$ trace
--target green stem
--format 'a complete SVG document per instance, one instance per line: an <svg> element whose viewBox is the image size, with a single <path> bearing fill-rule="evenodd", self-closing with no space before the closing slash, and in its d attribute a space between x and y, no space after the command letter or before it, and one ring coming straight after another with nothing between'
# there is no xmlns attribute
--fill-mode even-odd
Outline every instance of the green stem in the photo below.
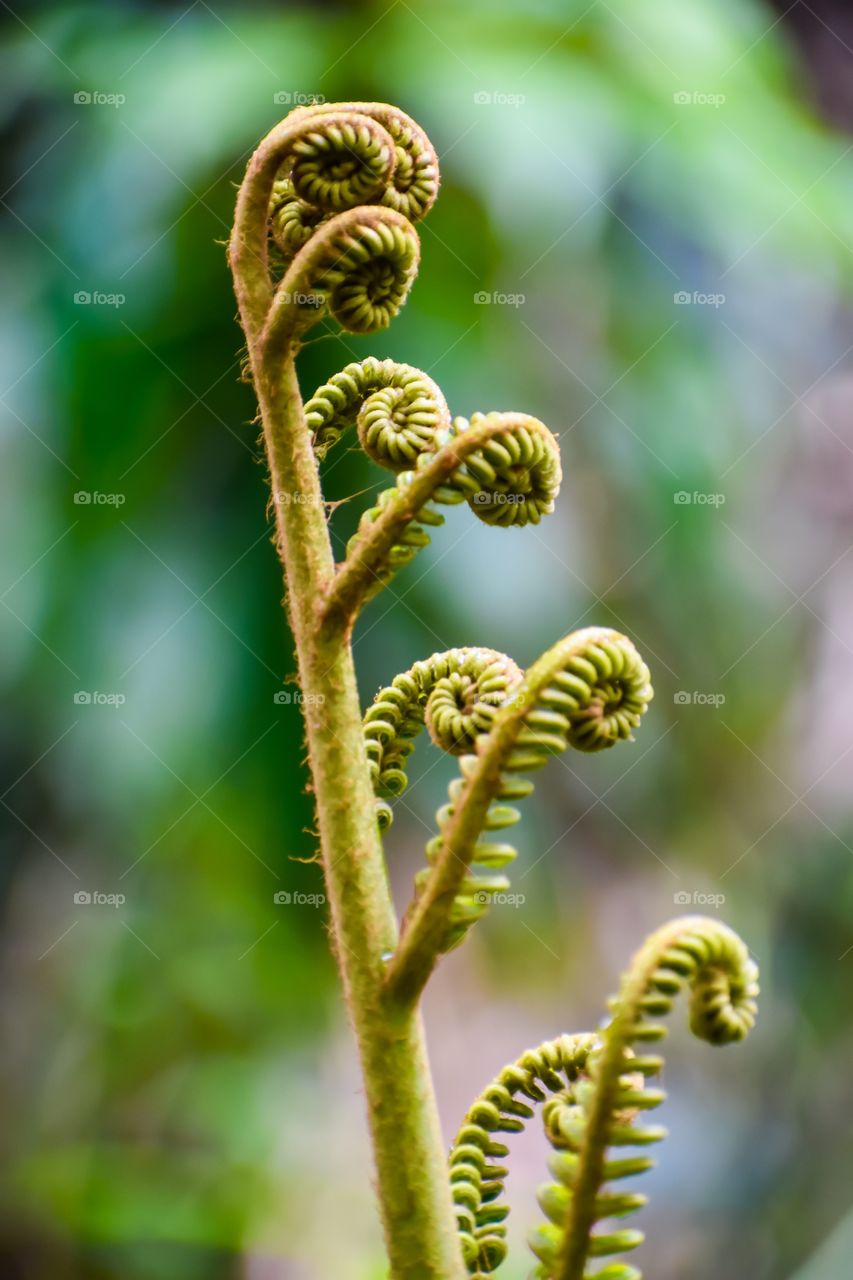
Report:
<svg viewBox="0 0 853 1280"><path fill-rule="evenodd" d="M334 938L345 994L360 1051L386 1239L394 1280L461 1280L466 1275L458 1240L442 1140L419 1014L414 1007L400 1008L384 994L385 957L397 944L397 925L386 876L362 734L361 713L349 637L341 630L320 629L318 620L335 572L316 463L304 418L293 359L265 361L262 344L249 341L275 500L278 548L285 571L289 614L296 644L310 760ZM299 501L281 501L281 495L299 495Z"/></svg>

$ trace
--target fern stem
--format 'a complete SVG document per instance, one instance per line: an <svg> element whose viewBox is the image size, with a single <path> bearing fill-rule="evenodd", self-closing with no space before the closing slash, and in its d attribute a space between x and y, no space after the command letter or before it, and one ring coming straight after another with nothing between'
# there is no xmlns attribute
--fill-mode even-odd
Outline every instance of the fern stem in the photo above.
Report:
<svg viewBox="0 0 853 1280"><path fill-rule="evenodd" d="M319 628L319 613L334 576L334 562L321 497L319 478L292 359L269 355L261 337L261 311L268 302L265 261L260 260L250 232L268 196L271 167L268 161L249 170L247 185L260 173L260 191L241 191L231 259L261 416L273 493L299 495L299 502L275 502L277 547L285 574L288 612L296 646L310 760L334 941L348 1008L360 1052L381 1209L393 1280L463 1280L466 1273L459 1245L436 1106L419 1013L414 1009L401 1010L383 997L384 957L397 943L397 927L383 862L361 725L361 714L350 641L341 629ZM248 216L248 228L240 219L241 208Z"/></svg>

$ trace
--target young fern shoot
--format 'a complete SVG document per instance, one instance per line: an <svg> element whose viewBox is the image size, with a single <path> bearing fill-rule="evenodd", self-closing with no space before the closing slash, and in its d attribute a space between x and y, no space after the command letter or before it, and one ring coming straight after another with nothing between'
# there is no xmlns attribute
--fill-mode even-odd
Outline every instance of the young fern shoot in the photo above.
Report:
<svg viewBox="0 0 853 1280"><path fill-rule="evenodd" d="M299 107L269 133L253 155L239 192L229 257L263 429L289 619L296 647L311 772L334 943L361 1060L381 1211L393 1280L456 1280L491 1274L505 1255L503 1168L489 1163L507 1153L492 1134L519 1129L533 1113L527 1102L542 1102L556 1182L542 1194L548 1224L531 1238L540 1278L628 1280L639 1273L617 1262L590 1273L586 1259L622 1252L638 1240L635 1232L595 1232L598 1221L633 1211L643 1198L605 1190L605 1184L646 1168L645 1156L611 1161L609 1147L654 1141L659 1132L639 1129L633 1118L663 1097L643 1082L660 1071L660 1058L639 1055L634 1047L663 1033L650 1019L665 1013L682 983L692 986L693 1029L714 1044L741 1038L754 1020L756 977L742 942L721 925L693 917L655 933L638 955L603 1032L549 1041L504 1070L469 1112L447 1166L418 1010L421 994L441 955L462 942L495 893L505 891L516 851L502 836L521 816L515 805L534 789L528 775L568 748L594 753L632 738L652 696L649 671L630 639L606 627L571 632L523 672L511 659L488 648L465 647L434 655L393 679L362 717L352 655L352 629L364 605L406 567L445 519L440 508L464 503L480 521L515 531L551 513L562 481L559 448L549 427L522 412L493 411L454 417L435 381L411 365L372 358L350 363L303 402L295 363L307 330L330 319L347 332L367 335L387 327L407 298L420 261L416 222L428 213L439 191L438 159L424 131L398 108L357 102ZM407 787L405 764L421 729L460 763L400 928L390 895L382 847L395 799ZM363 514L342 562L335 564L320 481L321 462L350 428L371 460L393 474L393 481Z"/></svg>

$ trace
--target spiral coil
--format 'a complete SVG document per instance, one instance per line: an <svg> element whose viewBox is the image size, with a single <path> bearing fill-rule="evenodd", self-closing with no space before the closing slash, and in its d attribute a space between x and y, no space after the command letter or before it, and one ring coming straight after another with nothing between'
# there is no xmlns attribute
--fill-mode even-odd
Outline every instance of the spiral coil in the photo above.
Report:
<svg viewBox="0 0 853 1280"><path fill-rule="evenodd" d="M609 1185L644 1172L653 1162L644 1155L612 1158L608 1148L647 1147L666 1136L663 1128L636 1124L639 1113L657 1108L667 1096L661 1089L646 1087L643 1081L662 1072L663 1058L643 1050L666 1036L666 1029L658 1020L670 1014L674 999L685 986L690 988L690 1028L696 1036L715 1046L741 1041L755 1023L758 972L739 936L720 922L700 917L686 917L662 928L645 943L624 979L620 995L610 1002L613 1017L588 1061L588 1079L579 1083L571 1099L546 1114L548 1134L556 1151L549 1164L555 1180L540 1191L539 1202L549 1222L528 1237L540 1265L534 1274L542 1280L642 1280L640 1271L623 1262L611 1262L601 1271L589 1271L586 1260L623 1254L643 1242L643 1233L629 1228L598 1228L602 1222L630 1215L646 1203L646 1196L613 1189Z"/></svg>
<svg viewBox="0 0 853 1280"><path fill-rule="evenodd" d="M366 122L355 117L353 121L317 130L299 139L295 144L289 170L289 178L295 196L307 204L331 212L338 212L369 202L383 192L392 178L396 159L390 137L368 127Z"/></svg>
<svg viewBox="0 0 853 1280"><path fill-rule="evenodd" d="M495 709L502 704L510 689L521 679L521 671L511 659L488 648L457 648L416 663L409 671L397 675L389 687L380 691L364 716L364 730L371 780L377 798L377 816L381 830L387 829L392 819L392 809L382 797L401 796L409 782L404 767L414 748L416 735L426 726L434 743L446 752L457 755L472 748L477 736L488 729Z"/></svg>
<svg viewBox="0 0 853 1280"><path fill-rule="evenodd" d="M352 424L356 423L360 444L372 459L387 469L399 471L415 465L420 454L434 450L438 433L450 427L450 414L444 397L436 383L423 372L406 364L369 357L362 361L349 364L315 392L305 405L306 424L312 433L316 453L321 460Z"/></svg>
<svg viewBox="0 0 853 1280"><path fill-rule="evenodd" d="M470 420L457 416L448 429L435 431L433 449L425 449L416 457L414 469L399 472L394 486L380 492L374 505L363 513L357 530L347 545L348 554L357 548L359 539L393 502L410 486L420 470L427 468L440 448L451 448L470 430L486 423L496 428L490 439L468 457L444 483L436 487L429 502L422 506L403 529L384 562L376 571L376 591L398 570L408 564L430 541L428 529L442 526L445 517L436 507L465 503L483 523L505 527L519 527L538 522L553 511L562 478L559 447L551 431L535 418L517 413L474 414Z"/></svg>
<svg viewBox="0 0 853 1280"><path fill-rule="evenodd" d="M375 218L350 221L344 226L331 219L323 230L332 231L323 245L324 252L313 273L309 292L285 289L291 303L303 311L316 312L320 300L315 295L322 294L329 312L348 333L369 334L387 327L403 305L417 272L420 251L418 238L413 228L400 216L389 213L381 220ZM291 268L295 273L300 263L298 254ZM314 242L310 239L300 254L309 250Z"/></svg>
<svg viewBox="0 0 853 1280"><path fill-rule="evenodd" d="M268 227L274 264L286 270L280 297L297 331L319 319L323 306L350 333L372 333L386 327L404 303L417 270L420 242L412 224L427 213L438 193L438 160L426 134L405 113L381 103L312 104L295 110L287 119L294 132L273 183L268 213ZM342 215L363 208L365 217L340 221ZM323 252L308 260L305 255L323 239ZM299 287L287 288L288 278Z"/></svg>
<svg viewBox="0 0 853 1280"><path fill-rule="evenodd" d="M343 209L358 204L379 203L401 214L413 223L423 218L435 202L439 186L438 159L429 138L416 122L396 107L379 103L352 102L313 104L298 108L288 117L293 120L308 118L316 121L318 132L324 129L323 116L345 112L358 119L362 129L357 136L348 135L342 154L336 139L321 152L314 143L311 188L296 191L302 198L326 210L332 209L328 194L335 191L335 182L342 185L351 202L337 206ZM369 122L380 124L394 151L389 158L383 145L381 161L370 138L364 139L365 132L370 135ZM369 192L371 171L378 177L382 167L382 177Z"/></svg>
<svg viewBox="0 0 853 1280"><path fill-rule="evenodd" d="M535 1110L520 1098L548 1107L548 1093L564 1094L583 1076L589 1056L597 1044L595 1035L562 1036L525 1052L516 1062L504 1068L469 1109L452 1146L449 1162L451 1188L463 1254L470 1274L477 1277L490 1275L503 1261L507 1253L505 1221L510 1208L499 1201L504 1193L508 1168L492 1162L506 1158L510 1150L495 1138L495 1133L520 1133Z"/></svg>
<svg viewBox="0 0 853 1280"><path fill-rule="evenodd" d="M449 950L460 942L470 926L486 913L492 896L510 889L504 870L518 855L511 843L493 837L521 820L514 803L533 792L533 783L522 775L543 767L551 756L572 747L584 751L599 751L631 736L652 697L649 670L629 639L609 629L591 628L556 645L558 664L518 725L491 794L471 863L452 905L444 949ZM437 745L460 756L460 775L449 784L448 801L436 814L438 833L426 846L427 865L415 877L416 900L442 855L447 831L487 742L495 713L512 701L520 686L520 674L511 660L490 650L452 650L397 676L391 687L380 692L365 717L365 734L380 828L386 830L393 816L386 798L400 795L408 782L402 766L413 748L413 739L422 724L421 706ZM472 667L484 662L480 677L487 692L471 696L477 686ZM423 670L441 675L425 695Z"/></svg>

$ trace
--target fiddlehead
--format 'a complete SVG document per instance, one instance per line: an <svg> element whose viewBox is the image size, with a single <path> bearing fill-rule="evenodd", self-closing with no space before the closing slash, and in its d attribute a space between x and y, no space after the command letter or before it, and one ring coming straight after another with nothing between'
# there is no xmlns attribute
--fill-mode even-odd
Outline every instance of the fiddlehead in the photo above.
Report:
<svg viewBox="0 0 853 1280"><path fill-rule="evenodd" d="M520 1132L535 1112L527 1102L544 1103L549 1093L569 1091L582 1076L590 1054L598 1043L594 1035L564 1036L527 1051L514 1063L504 1068L468 1110L450 1153L450 1180L463 1254L470 1273L476 1277L491 1274L507 1255L505 1220L510 1208L502 1202L508 1170L496 1162L504 1159L510 1151L502 1142L496 1141L495 1134Z"/></svg>
<svg viewBox="0 0 853 1280"><path fill-rule="evenodd" d="M439 183L438 160L429 138L416 122L398 109L385 104L354 102L345 104L316 104L296 109L289 119L310 118L320 126L322 116L345 112L380 123L391 142L393 151L391 164L383 146L382 158L376 155L371 166L376 180L370 181L370 165L364 165L361 152L362 140L349 132L324 144L306 140L301 147L301 169L294 163L293 184L295 193L305 201L321 208L333 207L326 193L331 191L341 199L338 187L345 193L346 203L339 203L340 208L376 201L402 214L411 222L419 221L431 208L438 194Z"/></svg>
<svg viewBox="0 0 853 1280"><path fill-rule="evenodd" d="M385 327L403 304L417 269L420 245L412 224L429 210L437 194L439 177L436 154L424 132L405 114L385 104L349 103L317 105L298 109L269 134L256 152L240 195L231 247L231 258L246 331L278 355L326 309L348 332L369 333ZM273 266L287 268L276 286L270 267L270 242Z"/></svg>
<svg viewBox="0 0 853 1280"><path fill-rule="evenodd" d="M597 1273L586 1268L589 1258L608 1257L630 1250L643 1241L642 1233L628 1229L596 1229L604 1220L626 1216L645 1204L645 1197L608 1189L607 1185L642 1172L652 1164L645 1156L611 1159L610 1148L647 1146L665 1137L664 1129L634 1124L635 1113L657 1107L666 1097L661 1089L637 1088L635 1076L658 1076L664 1063L660 1055L644 1051L667 1033L658 1020L669 1013L674 999L685 986L690 990L690 1027L696 1036L715 1046L741 1041L755 1024L758 971L741 939L722 923L701 917L684 917L653 933L636 955L611 1006L613 1018L601 1034L602 1046L589 1057L589 1080L578 1086L575 1102L550 1117L552 1138L559 1149L550 1164L556 1181L542 1190L539 1201L550 1223L530 1236L531 1247L541 1263L535 1274L543 1280L640 1280L640 1272L624 1263L613 1262Z"/></svg>
<svg viewBox="0 0 853 1280"><path fill-rule="evenodd" d="M510 1152L494 1135L520 1132L534 1113L528 1102L541 1103L545 1132L554 1152L548 1164L555 1180L540 1190L539 1201L550 1223L529 1236L539 1264L534 1274L542 1280L642 1280L639 1270L615 1260L594 1271L586 1269L588 1259L613 1257L642 1243L642 1233L628 1229L594 1230L603 1220L626 1217L647 1203L644 1195L607 1187L647 1171L654 1163L646 1154L611 1155L609 1148L646 1147L665 1137L663 1128L639 1125L639 1116L661 1104L665 1093L645 1082L662 1071L663 1059L645 1048L667 1034L657 1020L666 1015L683 986L690 988L690 1025L697 1037L719 1046L744 1039L756 1019L757 971L739 937L719 921L688 916L663 927L646 941L623 980L620 995L611 1002L612 1020L596 1034L566 1035L528 1052L498 1075L470 1108L451 1149L449 1167L460 1241L470 1276L489 1277L506 1258L506 1219L510 1210L502 1200L508 1170L500 1163Z"/></svg>
<svg viewBox="0 0 853 1280"><path fill-rule="evenodd" d="M416 876L415 912L419 895L430 886L437 867L452 858L461 871L445 919L440 951L456 946L470 926L485 914L491 897L510 888L502 871L517 855L513 845L491 837L520 821L519 811L511 804L532 792L533 783L523 775L542 767L551 756L572 747L585 751L600 751L632 736L652 696L648 669L628 638L602 627L571 634L540 659L525 679L508 675L510 660L483 650L464 650L436 656L423 666L442 670L443 679L431 696L441 695L449 724L467 726L453 738L453 747L436 735L438 744L460 755L460 775L449 784L449 802L437 814L438 834L425 848L429 865ZM414 667L381 692L365 718L365 733L381 828L391 821L386 796L400 795L407 782L402 768L420 722L409 713L419 686ZM470 687L450 683L443 664L456 661L456 655L489 654L489 680L495 671L502 673L487 707L470 700ZM492 754L484 786L470 795L481 762ZM462 845L457 828L465 806L474 813ZM480 713L463 718L468 707ZM486 874L475 874L473 868L480 867Z"/></svg>
<svg viewBox="0 0 853 1280"><path fill-rule="evenodd" d="M296 329L316 320L317 294L323 295L330 314L350 333L373 333L387 326L403 304L418 268L419 242L412 223L426 214L438 193L438 170L436 154L423 131L401 111L377 103L308 106L291 114L290 121L312 125L295 143L278 181L270 230L290 266L279 288ZM383 208L342 219L334 216L375 203Z"/></svg>
<svg viewBox="0 0 853 1280"><path fill-rule="evenodd" d="M359 604L386 584L398 569L406 565L430 540L427 529L442 525L445 517L436 507L465 503L484 524L519 527L538 522L553 511L562 478L559 447L551 431L538 420L522 413L492 413L454 419L448 428L438 428L414 460L414 468L399 472L394 486L380 492L374 505L362 514L357 531L349 541L338 594L343 598L350 592ZM410 439L405 444L413 453L416 442Z"/></svg>
<svg viewBox="0 0 853 1280"><path fill-rule="evenodd" d="M372 784L377 798L377 818L383 831L392 823L392 809L382 797L400 796L408 784L404 765L414 749L415 739L425 724L435 745L456 756L471 749L479 733L487 731L496 708L504 701L509 690L521 679L521 671L509 657L486 648L462 648L435 654L395 677L391 685L379 692L364 718L364 732Z"/></svg>
<svg viewBox="0 0 853 1280"><path fill-rule="evenodd" d="M315 451L322 460L347 428L356 423L361 447L378 464L395 472L415 465L420 454L435 450L438 434L450 427L450 414L442 392L428 375L406 364L370 358L349 364L315 392L305 406L306 422L312 433Z"/></svg>
<svg viewBox="0 0 853 1280"><path fill-rule="evenodd" d="M275 348L314 324L324 306L347 332L365 334L376 332L388 326L405 301L419 265L419 241L412 225L401 215L386 209L373 209L368 206L347 210L320 224L294 258L277 289L267 325L266 340Z"/></svg>

